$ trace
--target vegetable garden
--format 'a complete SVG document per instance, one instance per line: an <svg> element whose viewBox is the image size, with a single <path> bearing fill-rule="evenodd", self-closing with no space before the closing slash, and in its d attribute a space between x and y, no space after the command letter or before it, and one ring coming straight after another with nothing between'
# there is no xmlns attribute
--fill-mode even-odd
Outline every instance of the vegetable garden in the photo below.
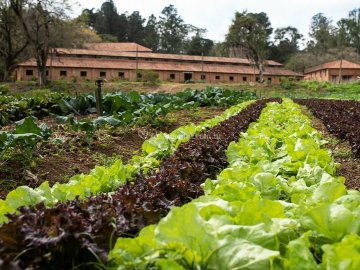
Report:
<svg viewBox="0 0 360 270"><path fill-rule="evenodd" d="M187 115L192 115L191 122L199 118L204 120L210 117L199 115L203 112L221 112L227 107L255 97L252 93L244 92L237 92L214 88L209 88L204 91L186 91L176 94L140 94L136 92L122 92L105 94L103 100L104 116L96 118L92 114L95 110L95 97L91 94L79 96L69 96L64 94L50 93L29 98L9 96L0 97L5 100L1 107L0 118L4 120L2 124L18 121L14 124L6 126L0 133L0 161L2 165L0 169L0 184L2 197L6 195L5 191L14 189L18 185L29 185L34 188L44 178L49 177L51 185L57 181L64 182L73 175L80 172L88 173L96 165L108 165L112 163L111 159L130 159L134 150L141 151L142 137L149 138L149 135L171 130L181 125L183 121L186 125L186 120L181 118L185 111ZM67 160L62 159L60 155L66 155L72 158ZM34 115L44 120L35 120ZM58 171L51 168L58 167ZM113 143L118 147L112 147ZM40 131L44 129L45 133Z"/></svg>
<svg viewBox="0 0 360 270"><path fill-rule="evenodd" d="M136 155L125 163L119 160L109 167L98 166L88 174L75 175L66 183L51 185L46 181L37 187L19 186L0 201L0 267L15 269L250 269L360 269L360 191L347 189L344 177L337 175L338 166L320 133L312 127L311 121L303 113L300 106L289 99L267 99L246 101L252 97L245 94L209 89L204 92L185 92L171 95L110 94L103 99L107 116L93 120L82 121L66 115L88 113L91 106L81 106L92 99L83 95L78 105L77 98L64 99L51 108L64 112L57 120L89 133L107 126L135 125L146 114L151 119L161 114L194 106L232 106L220 115L200 123L182 126L169 133L160 133L144 141L141 154ZM300 104L305 105L323 122L330 132L342 139L349 140L355 157L359 157L359 102L320 100L295 100ZM33 142L43 136L46 141L49 132L44 126L40 127L26 117L12 133L0 132L0 141L13 147L10 142L22 130L27 133L25 126L36 126L38 133Z"/></svg>

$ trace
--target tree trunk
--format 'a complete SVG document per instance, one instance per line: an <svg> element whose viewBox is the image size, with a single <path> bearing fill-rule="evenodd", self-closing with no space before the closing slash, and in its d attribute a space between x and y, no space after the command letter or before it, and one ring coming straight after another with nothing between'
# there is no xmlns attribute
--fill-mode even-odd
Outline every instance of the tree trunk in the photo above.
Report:
<svg viewBox="0 0 360 270"><path fill-rule="evenodd" d="M259 63L258 67L259 69L259 82L262 83L264 82L264 69L265 71L263 63Z"/></svg>
<svg viewBox="0 0 360 270"><path fill-rule="evenodd" d="M3 81L5 82L9 80L9 72L7 68L5 66L5 69L3 71Z"/></svg>
<svg viewBox="0 0 360 270"><path fill-rule="evenodd" d="M40 65L38 63L38 83L39 87L42 87L46 85L47 84L46 71L46 66Z"/></svg>
<svg viewBox="0 0 360 270"><path fill-rule="evenodd" d="M36 57L38 73L38 84L41 88L43 86L47 83L46 74L46 64L48 56L49 50L49 42L50 36L49 25L51 22L48 16L49 15L47 11L43 9L42 2L37 0L37 5L34 5L33 7L37 13L35 24L35 33L31 32L27 22L23 14L24 4L22 1L14 1L10 1L12 8L19 19L21 21L22 27L27 38L27 42L33 46L36 51ZM42 34L44 35L42 38Z"/></svg>
<svg viewBox="0 0 360 270"><path fill-rule="evenodd" d="M5 59L4 64L4 66L3 81L8 81L10 77L11 71L12 71L14 67L14 63L13 59L9 56Z"/></svg>
<svg viewBox="0 0 360 270"><path fill-rule="evenodd" d="M37 50L37 60L38 78L38 83L39 87L42 87L46 85L47 84L46 71L46 64L48 56L48 53L45 48L41 48Z"/></svg>

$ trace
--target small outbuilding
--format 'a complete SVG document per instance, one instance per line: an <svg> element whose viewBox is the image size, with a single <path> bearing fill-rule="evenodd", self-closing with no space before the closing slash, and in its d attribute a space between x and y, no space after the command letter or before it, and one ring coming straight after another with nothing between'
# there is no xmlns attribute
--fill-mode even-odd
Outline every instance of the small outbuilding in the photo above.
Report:
<svg viewBox="0 0 360 270"><path fill-rule="evenodd" d="M335 61L329 62L313 67L306 69L304 75L305 75L304 79L307 80L326 81L339 82L343 82L356 81L360 75L360 65L346 60L337 60Z"/></svg>

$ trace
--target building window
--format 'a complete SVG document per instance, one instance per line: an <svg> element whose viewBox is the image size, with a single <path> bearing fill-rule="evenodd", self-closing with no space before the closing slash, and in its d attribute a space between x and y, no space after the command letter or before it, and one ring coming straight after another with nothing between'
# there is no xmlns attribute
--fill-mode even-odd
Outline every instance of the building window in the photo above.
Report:
<svg viewBox="0 0 360 270"><path fill-rule="evenodd" d="M85 71L80 71L80 77L87 77L87 72Z"/></svg>
<svg viewBox="0 0 360 270"><path fill-rule="evenodd" d="M118 76L120 79L124 79L125 77L125 73L123 72L118 72Z"/></svg>
<svg viewBox="0 0 360 270"><path fill-rule="evenodd" d="M234 76L229 76L229 80L232 81L234 81Z"/></svg>
<svg viewBox="0 0 360 270"><path fill-rule="evenodd" d="M49 70L46 70L46 76L49 76Z"/></svg>
<svg viewBox="0 0 360 270"><path fill-rule="evenodd" d="M137 72L137 79L142 79L142 73L141 72Z"/></svg>
<svg viewBox="0 0 360 270"><path fill-rule="evenodd" d="M184 75L184 80L185 82L190 81L194 80L193 79L193 73L185 72Z"/></svg>
<svg viewBox="0 0 360 270"><path fill-rule="evenodd" d="M256 77L256 82L260 82L260 77Z"/></svg>
<svg viewBox="0 0 360 270"><path fill-rule="evenodd" d="M105 71L101 71L100 73L100 77L106 77L106 72Z"/></svg>
<svg viewBox="0 0 360 270"><path fill-rule="evenodd" d="M62 77L66 77L67 75L67 71L65 70L61 70L60 73L61 78Z"/></svg>
<svg viewBox="0 0 360 270"><path fill-rule="evenodd" d="M26 76L33 76L33 70L31 69L27 69L26 72Z"/></svg>
<svg viewBox="0 0 360 270"><path fill-rule="evenodd" d="M243 82L246 82L247 81L247 77L245 76L242 78Z"/></svg>
<svg viewBox="0 0 360 270"><path fill-rule="evenodd" d="M206 80L206 75L205 74L201 74L201 77L200 75L201 80Z"/></svg>
<svg viewBox="0 0 360 270"><path fill-rule="evenodd" d="M336 75L332 75L332 82L337 82L337 78L338 78Z"/></svg>
<svg viewBox="0 0 360 270"><path fill-rule="evenodd" d="M220 80L220 76L218 75L216 75L215 78L216 80Z"/></svg>
<svg viewBox="0 0 360 270"><path fill-rule="evenodd" d="M175 79L175 74L170 74L169 77L172 81L173 80Z"/></svg>
<svg viewBox="0 0 360 270"><path fill-rule="evenodd" d="M342 81L351 81L352 80L352 76L344 75L346 76L342 76Z"/></svg>
<svg viewBox="0 0 360 270"><path fill-rule="evenodd" d="M269 78L267 79L270 84L272 82L272 78L271 77L267 77Z"/></svg>

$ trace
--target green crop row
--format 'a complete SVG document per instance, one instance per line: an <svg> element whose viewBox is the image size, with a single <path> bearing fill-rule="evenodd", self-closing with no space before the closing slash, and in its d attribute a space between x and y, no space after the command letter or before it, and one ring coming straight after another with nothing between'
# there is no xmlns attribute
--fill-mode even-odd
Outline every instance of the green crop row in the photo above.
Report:
<svg viewBox="0 0 360 270"><path fill-rule="evenodd" d="M173 94L157 93L117 92L104 94L102 100L102 110L105 115L120 121L122 125L132 124L142 120L142 118L151 119L161 115L165 115L171 111L182 109L194 108L200 106L217 106L228 107L250 99L256 99L255 93L240 91L233 91L221 88L213 87L209 87L204 90L187 90ZM0 95L0 126L5 125L29 116L43 117L52 114L56 114L64 116L71 114L80 115L88 114L96 112L96 106L95 97L93 93L76 96L70 96L63 93L48 93L38 94L32 97L14 96L7 96ZM90 121L85 121L84 126L91 125L96 128Z"/></svg>
<svg viewBox="0 0 360 270"><path fill-rule="evenodd" d="M64 113L71 114L70 116L58 116L57 121L62 124L67 123L73 130L86 132L88 138L92 138L95 131L106 125L113 127L126 126L141 123L148 123L152 121L156 121L157 117L164 116L173 111L191 109L204 106L219 106L226 107L240 103L240 102L256 98L254 94L247 92L232 91L220 88L213 88L209 87L202 91L194 90L189 89L175 94L154 93L146 94L142 94L135 92L124 93L122 92L109 93L104 95L102 108L106 117L100 117L94 120L87 119L83 120L74 119L73 114L81 114L95 111L95 104L93 95L71 98L68 100L63 100L58 104Z"/></svg>
<svg viewBox="0 0 360 270"><path fill-rule="evenodd" d="M61 100L66 98L64 94L56 93L48 93L30 97L4 96L0 95L0 126L8 124L12 122L20 120L26 117L31 116L40 117L49 115L51 113L61 113L61 109L59 108L58 104Z"/></svg>
<svg viewBox="0 0 360 270"><path fill-rule="evenodd" d="M110 269L260 269L289 269L293 270L322 269L360 269L360 192L346 189L343 177L335 176L337 165L333 160L330 151L324 148L324 142L318 132L312 128L309 119L301 113L300 107L289 100L285 99L282 104L270 103L263 111L258 121L250 125L248 131L242 134L238 143L230 143L227 154L230 165L214 180L207 180L203 186L205 195L180 208L176 207L158 224L145 227L136 238L119 238L109 257Z"/></svg>
<svg viewBox="0 0 360 270"><path fill-rule="evenodd" d="M47 181L43 182L38 188L33 189L27 186L22 186L17 188L9 193L5 200L0 200L0 224L7 221L6 214L16 212L17 207L34 205L38 203L42 202L47 206L52 206L56 203L75 199L77 197L84 199L96 194L114 191L118 187L125 182L131 179L139 171L146 173L150 170L157 168L161 159L172 154L178 147L180 143L188 141L191 137L199 133L203 130L214 126L234 115L238 114L245 107L255 101L248 101L229 108L221 115L205 121L198 125L191 124L177 129L170 133L160 133L144 142L142 146L142 155L133 157L127 164L123 164L121 160L117 160L111 167L96 166L88 175L84 174L73 176L68 183L64 184L56 183L52 188Z"/></svg>

